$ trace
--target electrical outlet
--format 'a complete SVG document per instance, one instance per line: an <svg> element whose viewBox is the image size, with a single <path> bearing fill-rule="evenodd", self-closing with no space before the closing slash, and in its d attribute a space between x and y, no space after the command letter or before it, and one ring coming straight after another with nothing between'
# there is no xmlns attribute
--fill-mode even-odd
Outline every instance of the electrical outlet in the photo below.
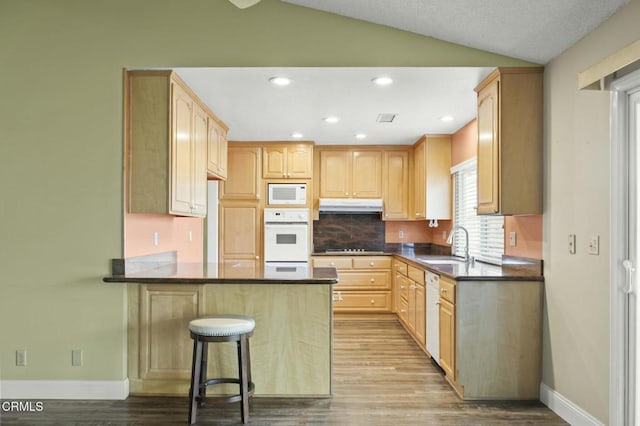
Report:
<svg viewBox="0 0 640 426"><path fill-rule="evenodd" d="M447 237L447 231L442 231L442 240L445 241L446 241Z"/></svg>
<svg viewBox="0 0 640 426"><path fill-rule="evenodd" d="M82 366L82 350L78 349L74 349L76 350L72 350L72 366L78 366L76 367Z"/></svg>
<svg viewBox="0 0 640 426"><path fill-rule="evenodd" d="M516 233L515 231L511 231L509 234L509 244L511 247L515 247L516 245Z"/></svg>
<svg viewBox="0 0 640 426"><path fill-rule="evenodd" d="M574 234L569 234L568 237L568 250L570 254L575 254L576 252L576 235Z"/></svg>
<svg viewBox="0 0 640 426"><path fill-rule="evenodd" d="M16 366L26 366L27 364L27 351L24 349L18 349L20 350L16 350Z"/></svg>
<svg viewBox="0 0 640 426"><path fill-rule="evenodd" d="M189 242L192 242L193 240L193 233L190 229L188 236L189 238Z"/></svg>
<svg viewBox="0 0 640 426"><path fill-rule="evenodd" d="M398 238L403 239L404 237L404 233L401 229L398 233Z"/></svg>
<svg viewBox="0 0 640 426"><path fill-rule="evenodd" d="M154 246L158 246L159 241L158 240L158 233L157 231L153 233L153 244Z"/></svg>
<svg viewBox="0 0 640 426"><path fill-rule="evenodd" d="M599 235L595 235L590 237L589 241L588 252L591 255L599 255Z"/></svg>

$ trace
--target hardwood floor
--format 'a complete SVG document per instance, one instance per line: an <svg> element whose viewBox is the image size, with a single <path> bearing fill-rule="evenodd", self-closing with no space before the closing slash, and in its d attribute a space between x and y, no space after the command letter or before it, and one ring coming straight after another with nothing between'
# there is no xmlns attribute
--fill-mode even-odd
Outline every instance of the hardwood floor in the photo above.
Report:
<svg viewBox="0 0 640 426"><path fill-rule="evenodd" d="M333 398L321 399L253 398L250 410L250 424L259 425L528 425L567 425L564 421L539 402L467 402L460 400L445 381L440 370L415 344L396 320L382 320L366 317L356 321L339 317L334 323L334 365ZM44 411L37 413L1 413L0 424L43 425L166 425L187 423L188 402L186 397L130 397L124 401L96 401L44 400ZM206 406L198 410L198 425L225 425L240 424L239 405L235 403L215 406Z"/></svg>

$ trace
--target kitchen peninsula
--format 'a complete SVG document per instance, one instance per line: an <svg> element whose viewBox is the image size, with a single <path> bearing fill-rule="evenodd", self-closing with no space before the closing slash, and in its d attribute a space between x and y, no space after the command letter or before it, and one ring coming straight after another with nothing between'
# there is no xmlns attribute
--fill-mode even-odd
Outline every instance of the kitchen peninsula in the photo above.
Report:
<svg viewBox="0 0 640 426"><path fill-rule="evenodd" d="M327 397L331 395L331 357L332 285L338 281L335 268L301 268L271 269L258 262L231 261L217 264L177 263L174 252L138 258L113 261L113 276L103 278L106 283L128 283L128 375L131 394L188 395L191 366L192 344L188 331L188 322L194 318L207 315L230 313L252 316L256 321L255 335L251 338L252 366L256 396ZM218 361L209 363L209 377L232 377L235 373L235 352L232 346L225 344L211 348L211 357ZM220 393L232 392L236 389L220 387Z"/></svg>

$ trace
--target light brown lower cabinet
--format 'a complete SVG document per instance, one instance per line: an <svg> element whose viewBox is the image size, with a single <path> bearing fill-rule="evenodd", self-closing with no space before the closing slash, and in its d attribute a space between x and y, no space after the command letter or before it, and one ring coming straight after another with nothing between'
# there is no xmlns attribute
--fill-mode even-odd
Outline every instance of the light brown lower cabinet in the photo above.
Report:
<svg viewBox="0 0 640 426"><path fill-rule="evenodd" d="M316 256L312 258L313 266L318 267L336 267L339 277L339 283L333 286L333 310L337 313L390 313L392 309L391 274L391 256Z"/></svg>
<svg viewBox="0 0 640 426"><path fill-rule="evenodd" d="M424 278L424 270L408 264L395 258L393 262L394 280L394 294L396 298L396 311L401 322L404 327L423 351L426 351L425 345L426 341L426 298Z"/></svg>
<svg viewBox="0 0 640 426"><path fill-rule="evenodd" d="M538 400L541 377L541 332L543 283L538 281L457 281L441 276L440 280L439 321L440 365L446 373L446 377L458 394L464 399L513 399Z"/></svg>
<svg viewBox="0 0 640 426"><path fill-rule="evenodd" d="M199 285L181 284L130 284L128 288L128 377L131 394L168 395L187 396L189 391L193 343L188 330L189 321L200 316L228 313L252 316L256 321L254 335L250 338L252 372L255 384L255 394L264 396L301 397L329 396L331 392L331 343L332 339L331 284L240 284L228 283ZM237 353L232 343L209 344L209 377L237 377ZM208 394L237 393L237 386L223 386L209 389Z"/></svg>

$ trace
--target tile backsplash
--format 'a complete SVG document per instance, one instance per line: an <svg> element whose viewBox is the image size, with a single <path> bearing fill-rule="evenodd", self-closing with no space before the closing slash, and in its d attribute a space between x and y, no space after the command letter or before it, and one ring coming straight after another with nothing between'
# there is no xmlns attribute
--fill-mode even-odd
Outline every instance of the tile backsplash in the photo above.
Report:
<svg viewBox="0 0 640 426"><path fill-rule="evenodd" d="M329 249L363 249L369 251L383 251L385 243L385 223L381 218L379 214L341 214L321 213L318 220L313 223L313 236L314 252L323 252Z"/></svg>

